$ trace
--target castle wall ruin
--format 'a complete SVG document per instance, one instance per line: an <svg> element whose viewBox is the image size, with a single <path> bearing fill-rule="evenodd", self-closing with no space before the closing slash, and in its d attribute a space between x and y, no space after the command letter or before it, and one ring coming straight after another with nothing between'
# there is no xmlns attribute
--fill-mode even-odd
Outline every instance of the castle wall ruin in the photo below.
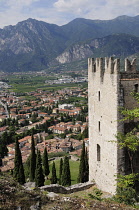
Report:
<svg viewBox="0 0 139 210"><path fill-rule="evenodd" d="M121 73L120 66L120 59L106 58L99 58L95 59L91 58L88 61L88 77L89 117L89 181L95 180L95 181L99 188L114 195L116 188L116 177L117 173L125 173L125 159L124 155L122 151L118 149L117 140L116 136L118 132L124 132L124 122L120 121L121 115L119 111L119 107L125 107L130 109L136 107L137 103L130 94L132 92L138 92L139 82L139 74L136 70L136 62L135 58L131 63L127 58L125 61L125 70Z"/></svg>

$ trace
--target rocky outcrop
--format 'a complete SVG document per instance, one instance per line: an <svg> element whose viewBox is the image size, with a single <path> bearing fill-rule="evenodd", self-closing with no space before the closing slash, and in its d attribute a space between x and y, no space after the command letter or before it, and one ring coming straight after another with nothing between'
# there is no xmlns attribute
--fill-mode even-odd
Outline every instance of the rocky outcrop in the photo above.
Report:
<svg viewBox="0 0 139 210"><path fill-rule="evenodd" d="M91 56L92 55L93 55L91 48L88 44L82 45L76 44L78 45L76 45L72 47L68 50L67 50L55 59L58 61L58 62L62 64L65 63L73 62L74 61L83 59Z"/></svg>

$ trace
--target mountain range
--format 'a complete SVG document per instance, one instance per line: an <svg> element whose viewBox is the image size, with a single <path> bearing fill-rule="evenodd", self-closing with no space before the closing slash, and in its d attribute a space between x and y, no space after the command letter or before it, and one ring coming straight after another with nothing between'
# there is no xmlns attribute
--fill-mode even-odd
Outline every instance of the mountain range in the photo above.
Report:
<svg viewBox="0 0 139 210"><path fill-rule="evenodd" d="M100 57L107 56L122 57L122 58L135 55L136 57L139 52L139 16L133 17L125 16L121 16L111 20L93 20L78 18L72 21L65 25L61 26L40 21L31 18L21 22L14 26L7 26L0 30L0 71L14 72L17 71L36 71L53 68L57 66L60 69L61 64L65 64L69 63L85 61L86 63L88 57Z"/></svg>

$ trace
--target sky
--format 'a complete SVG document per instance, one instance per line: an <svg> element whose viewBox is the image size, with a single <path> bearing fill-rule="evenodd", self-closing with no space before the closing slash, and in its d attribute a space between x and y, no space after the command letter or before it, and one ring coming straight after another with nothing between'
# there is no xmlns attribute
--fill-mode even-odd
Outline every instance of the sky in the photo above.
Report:
<svg viewBox="0 0 139 210"><path fill-rule="evenodd" d="M10 25L14 25L26 19L31 18L44 21L48 23L53 23L58 25L62 25L66 24L76 18L83 18L95 20L95 19L106 20L113 19L119 16L123 15L127 15L132 17L138 15L139 15L139 0L0 0L0 28Z"/></svg>

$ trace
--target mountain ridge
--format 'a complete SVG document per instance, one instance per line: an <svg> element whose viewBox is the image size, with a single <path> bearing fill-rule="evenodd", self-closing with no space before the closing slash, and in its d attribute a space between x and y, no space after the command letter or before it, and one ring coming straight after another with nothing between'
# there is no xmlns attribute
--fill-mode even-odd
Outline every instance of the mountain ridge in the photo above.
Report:
<svg viewBox="0 0 139 210"><path fill-rule="evenodd" d="M79 61L90 56L112 56L110 55L119 56L129 56L139 51L139 45L138 41L139 35L139 16L132 17L126 16L121 16L111 20L93 20L81 18L77 18L66 24L62 26L59 26L55 24L52 24L30 18L24 21L19 22L14 26L7 26L0 30L0 70L5 71L11 72L16 71L29 71L40 70L49 68L54 65L68 62ZM98 48L92 46L91 41L97 43L98 43ZM108 43L108 36L111 36L110 43ZM116 34L119 34L119 38L117 38ZM105 40L107 44L103 42ZM63 58L59 57L63 55ZM61 59L63 60L61 63Z"/></svg>

